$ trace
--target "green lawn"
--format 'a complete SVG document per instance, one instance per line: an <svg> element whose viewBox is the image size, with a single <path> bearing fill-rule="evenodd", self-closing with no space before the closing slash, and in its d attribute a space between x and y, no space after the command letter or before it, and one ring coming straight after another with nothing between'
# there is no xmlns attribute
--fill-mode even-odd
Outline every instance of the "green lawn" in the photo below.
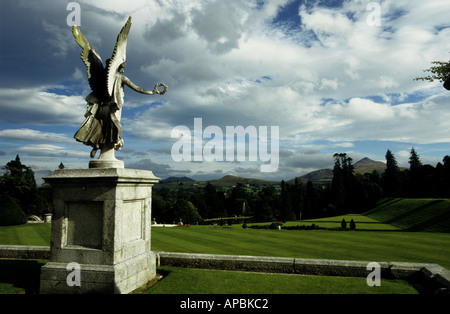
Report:
<svg viewBox="0 0 450 314"><path fill-rule="evenodd" d="M173 227L171 228L157 227L152 228L152 250L158 251L194 253L225 254L307 258L353 260L383 262L395 261L401 262L436 263L450 270L450 234L445 233L412 232L390 231L338 231L316 230L279 230L243 228L237 224L231 227L207 226L193 226L186 228Z"/></svg>
<svg viewBox="0 0 450 314"><path fill-rule="evenodd" d="M50 246L51 228L51 223L26 223L28 224L13 226L0 226L0 244L21 245L44 246Z"/></svg>
<svg viewBox="0 0 450 314"><path fill-rule="evenodd" d="M348 221L353 217L356 223L357 231L303 230L274 230L243 228L238 224L231 227L209 226L192 226L185 228L152 227L152 250L159 251L195 253L247 255L350 260L375 261L392 261L436 263L450 270L450 233L422 232L408 232L391 230L388 224L374 222L373 218L356 215L343 216ZM50 245L51 224L27 224L18 226L0 227L0 244L33 245ZM314 223L323 226L339 228L342 216L308 221L290 222L285 225L298 225ZM372 227L377 231L369 231Z"/></svg>
<svg viewBox="0 0 450 314"><path fill-rule="evenodd" d="M408 283L400 280L381 280L381 286L368 286L365 278L320 276L307 276L279 274L246 273L230 271L210 270L190 269L166 267L161 267L157 270L166 276L154 286L144 291L143 294L171 294L175 293L190 294L309 294L418 294L417 290Z"/></svg>
<svg viewBox="0 0 450 314"><path fill-rule="evenodd" d="M329 230L280 230L244 228L240 225L226 226L152 227L152 251L287 257L388 262L393 261L402 262L435 263L450 269L450 238L449 225L450 200L384 199L374 210L363 215L348 215L309 220L287 222L283 226L309 226L313 223ZM307 287L317 286L318 291L331 291L327 293L395 293L388 290L363 290L353 291L352 287L372 288L365 284L365 278L349 278L294 276L281 276L178 269L162 268L162 272L171 273L148 293L173 293L178 291L182 293L200 293L205 290L212 294L216 286L220 293L259 293L261 286L264 293L317 293ZM43 246L50 244L51 225L46 223L4 227L0 227L0 244L30 245ZM43 264L38 261L18 261L10 262L0 259L0 292L14 293L28 291L32 291L33 287L25 287L26 280L20 275L17 280L1 280L8 277L10 273L24 273L21 267L35 269L40 268ZM409 293L408 284L403 282L391 281L382 288ZM342 219L346 220L348 226L352 218L356 224L356 231L339 231ZM241 281L240 285L226 284ZM261 278L260 284L253 276ZM214 288L207 285L214 281ZM314 280L313 286L308 280ZM187 281L182 278L192 278ZM282 285L284 290L278 290Z"/></svg>
<svg viewBox="0 0 450 314"><path fill-rule="evenodd" d="M345 215L330 217L307 220L295 221L286 222L283 226L310 226L313 224L317 225L322 228L333 229L341 229L341 221L345 219L348 229L351 220L353 219L356 224L356 229L359 231L383 231L402 230L401 228L390 224L384 223L374 218L361 214L349 214Z"/></svg>

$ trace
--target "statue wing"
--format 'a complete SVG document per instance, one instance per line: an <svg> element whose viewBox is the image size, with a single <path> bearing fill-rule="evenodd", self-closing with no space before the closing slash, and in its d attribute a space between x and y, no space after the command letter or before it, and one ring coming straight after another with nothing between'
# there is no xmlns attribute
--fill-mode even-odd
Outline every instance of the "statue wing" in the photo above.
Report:
<svg viewBox="0 0 450 314"><path fill-rule="evenodd" d="M113 54L107 65L107 76L106 81L108 93L111 98L114 87L114 83L116 75L119 74L119 67L126 62L126 52L127 40L128 36L131 26L131 17L129 17L126 23L119 34L117 38L116 44L114 49Z"/></svg>
<svg viewBox="0 0 450 314"><path fill-rule="evenodd" d="M98 93L104 94L104 73L105 71L101 57L99 55L83 35L78 27L74 25L72 28L72 32L77 42L82 49L81 58L85 64L87 69L87 73L89 84L93 92L98 95Z"/></svg>

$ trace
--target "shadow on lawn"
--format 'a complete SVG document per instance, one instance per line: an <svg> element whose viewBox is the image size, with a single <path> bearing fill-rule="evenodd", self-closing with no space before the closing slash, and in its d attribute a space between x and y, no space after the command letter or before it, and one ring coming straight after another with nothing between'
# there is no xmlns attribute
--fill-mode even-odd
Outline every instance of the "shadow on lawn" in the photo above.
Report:
<svg viewBox="0 0 450 314"><path fill-rule="evenodd" d="M46 261L30 260L4 260L0 259L0 282L13 284L15 286L24 289L26 294L35 294L39 293L40 273L41 267L45 265Z"/></svg>

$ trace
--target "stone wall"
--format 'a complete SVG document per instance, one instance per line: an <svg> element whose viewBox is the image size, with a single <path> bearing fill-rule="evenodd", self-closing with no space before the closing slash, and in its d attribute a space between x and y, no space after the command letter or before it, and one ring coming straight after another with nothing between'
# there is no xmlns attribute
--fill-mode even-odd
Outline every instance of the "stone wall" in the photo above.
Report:
<svg viewBox="0 0 450 314"><path fill-rule="evenodd" d="M372 270L367 269L369 261L355 261L293 258L227 255L198 254L182 253L160 252L155 252L157 257L157 266L167 266L193 268L210 269L272 273L281 273L305 275L332 276L355 277L367 277ZM399 279L406 280L413 283L423 291L428 292L450 293L450 271L439 265L435 264L407 263L399 262L377 262L380 266L381 278L388 279Z"/></svg>
<svg viewBox="0 0 450 314"><path fill-rule="evenodd" d="M361 261L329 260L323 259L309 259L278 257L227 255L199 254L162 252L155 252L157 266L165 266L236 271L297 274L305 275L367 277L371 271L366 269L369 262ZM438 264L429 264L394 262L379 262L381 273L381 278L390 279L401 279L420 284L425 291L450 293L450 271ZM19 259L48 259L50 254L50 247L28 246L0 245L0 258Z"/></svg>
<svg viewBox="0 0 450 314"><path fill-rule="evenodd" d="M49 260L50 256L50 246L33 246L11 245L0 245L0 258L9 259L32 259Z"/></svg>

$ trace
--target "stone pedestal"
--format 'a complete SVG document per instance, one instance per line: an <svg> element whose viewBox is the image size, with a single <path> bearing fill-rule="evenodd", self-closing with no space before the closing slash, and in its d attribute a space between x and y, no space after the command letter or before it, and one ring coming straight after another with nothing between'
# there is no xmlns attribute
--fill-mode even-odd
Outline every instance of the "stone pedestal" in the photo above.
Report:
<svg viewBox="0 0 450 314"><path fill-rule="evenodd" d="M41 270L40 293L128 293L140 287L156 276L156 256L151 251L151 202L152 186L160 180L150 171L136 170L120 168L94 168L90 169L58 170L44 180L52 186L55 211L52 220L50 260ZM79 273L74 273L73 265L79 265ZM79 278L79 285L74 284L77 274Z"/></svg>

